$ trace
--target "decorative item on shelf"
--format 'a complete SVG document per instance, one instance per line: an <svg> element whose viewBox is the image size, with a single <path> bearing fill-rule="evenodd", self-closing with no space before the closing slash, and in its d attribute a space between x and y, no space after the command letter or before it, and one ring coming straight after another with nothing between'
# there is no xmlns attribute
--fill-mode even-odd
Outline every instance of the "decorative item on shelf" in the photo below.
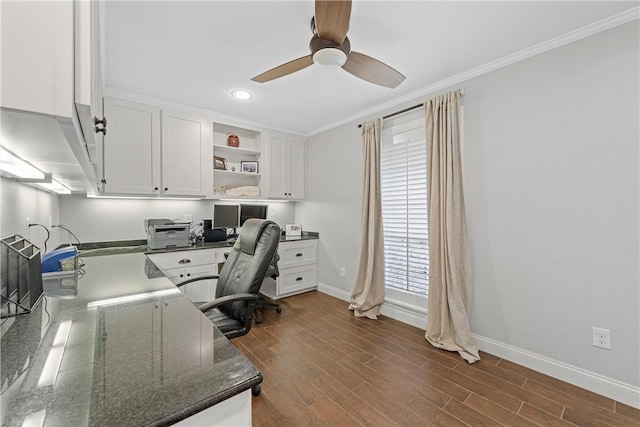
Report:
<svg viewBox="0 0 640 427"><path fill-rule="evenodd" d="M214 187L213 191L214 195L219 195L223 196L226 195L226 187L225 185L222 185L218 186L214 186Z"/></svg>
<svg viewBox="0 0 640 427"><path fill-rule="evenodd" d="M258 161L241 161L241 173L257 174L258 172Z"/></svg>
<svg viewBox="0 0 640 427"><path fill-rule="evenodd" d="M285 227L285 238L288 239L300 239L302 235L302 229L300 224L286 224Z"/></svg>
<svg viewBox="0 0 640 427"><path fill-rule="evenodd" d="M232 166L231 169L232 172L235 172L236 171L236 167L234 166Z"/></svg>
<svg viewBox="0 0 640 427"><path fill-rule="evenodd" d="M214 169L219 170L227 170L226 159L222 157L215 156L213 157Z"/></svg>
<svg viewBox="0 0 640 427"><path fill-rule="evenodd" d="M239 137L235 134L231 133L227 135L227 142L228 146L233 147L239 147L240 141L239 142Z"/></svg>
<svg viewBox="0 0 640 427"><path fill-rule="evenodd" d="M260 197L260 190L258 186L239 186L241 187L226 188L225 196L242 197Z"/></svg>

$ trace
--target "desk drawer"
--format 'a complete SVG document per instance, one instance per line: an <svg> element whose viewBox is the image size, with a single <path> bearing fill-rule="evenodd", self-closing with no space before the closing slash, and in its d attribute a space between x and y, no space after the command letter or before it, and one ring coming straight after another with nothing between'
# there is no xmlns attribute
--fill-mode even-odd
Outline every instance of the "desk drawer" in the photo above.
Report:
<svg viewBox="0 0 640 427"><path fill-rule="evenodd" d="M177 268L187 268L199 265L212 265L224 258L224 251L229 252L230 248L216 248L214 249L203 249L168 252L153 254L147 254L147 257L162 270Z"/></svg>
<svg viewBox="0 0 640 427"><path fill-rule="evenodd" d="M284 269L313 263L317 263L317 240L309 240L307 241L285 242L281 242L279 249L280 259L278 263L279 268Z"/></svg>
<svg viewBox="0 0 640 427"><path fill-rule="evenodd" d="M282 271L280 276L277 280L277 292L278 296L283 296L300 292L304 290L308 290L317 286L317 265L311 265L298 267Z"/></svg>

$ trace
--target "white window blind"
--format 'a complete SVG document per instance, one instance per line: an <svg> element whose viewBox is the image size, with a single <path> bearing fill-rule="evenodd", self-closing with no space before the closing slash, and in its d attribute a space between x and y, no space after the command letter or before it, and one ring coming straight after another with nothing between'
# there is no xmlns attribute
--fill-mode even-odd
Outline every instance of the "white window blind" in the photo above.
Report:
<svg viewBox="0 0 640 427"><path fill-rule="evenodd" d="M381 144L381 179L384 238L386 287L407 292L428 295L428 273L429 253L428 246L426 148L424 111L420 109L385 121L383 128Z"/></svg>

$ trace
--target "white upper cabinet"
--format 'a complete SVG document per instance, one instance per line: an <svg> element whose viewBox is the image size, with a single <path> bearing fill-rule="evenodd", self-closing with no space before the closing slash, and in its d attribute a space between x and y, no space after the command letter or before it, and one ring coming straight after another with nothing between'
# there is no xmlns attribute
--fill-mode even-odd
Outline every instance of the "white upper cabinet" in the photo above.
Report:
<svg viewBox="0 0 640 427"><path fill-rule="evenodd" d="M12 131L11 138L21 142L3 140L3 145L20 144L17 150L21 156L37 161L51 172L75 190L88 190L87 180L93 190L97 189L95 146L92 135L81 128L76 101L79 88L90 84L95 90L102 87L99 75L87 74L87 68L76 61L82 53L97 56L97 51L93 48L98 44L97 9L95 2L75 1L3 1L0 16L1 40L1 107L13 110L3 118L11 122ZM45 162L38 158L43 140L33 137L33 129L46 129L48 148L55 147ZM98 106L99 97L93 99ZM80 41L86 41L85 46L81 46Z"/></svg>
<svg viewBox="0 0 640 427"><path fill-rule="evenodd" d="M272 198L287 199L303 199L305 186L306 141L303 138L279 133L270 133L268 139L268 197Z"/></svg>
<svg viewBox="0 0 640 427"><path fill-rule="evenodd" d="M108 130L104 138L101 163L102 193L106 194L204 197L211 193L211 174L207 167L210 163L211 155L211 128L206 119L190 113L161 109L156 106L104 96L104 114L108 121Z"/></svg>
<svg viewBox="0 0 640 427"><path fill-rule="evenodd" d="M210 129L206 119L191 114L162 109L162 134L161 138L162 154L162 194L173 196L203 196L210 192L207 187L212 187L210 178L207 185L206 179L212 175L207 173L207 166L211 164L211 155L210 142L211 138Z"/></svg>
<svg viewBox="0 0 640 427"><path fill-rule="evenodd" d="M160 185L161 187L160 168L161 153L160 148L160 109L149 105L108 97L104 97L104 113L108 120L108 130L103 143L101 164L101 188L103 194L160 195Z"/></svg>
<svg viewBox="0 0 640 427"><path fill-rule="evenodd" d="M54 1L49 2L11 1L2 2L1 10L1 28L2 73L1 77L2 107L70 118L73 114L74 42L74 3Z"/></svg>

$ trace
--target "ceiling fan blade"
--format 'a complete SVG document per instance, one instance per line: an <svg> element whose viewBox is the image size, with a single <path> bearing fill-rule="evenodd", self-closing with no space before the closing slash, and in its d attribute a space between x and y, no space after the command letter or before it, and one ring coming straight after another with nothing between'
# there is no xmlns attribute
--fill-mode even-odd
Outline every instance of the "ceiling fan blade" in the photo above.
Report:
<svg viewBox="0 0 640 427"><path fill-rule="evenodd" d="M276 79L303 69L313 64L313 60L311 54L303 57L293 60L269 70L252 78L251 80L256 82L261 83Z"/></svg>
<svg viewBox="0 0 640 427"><path fill-rule="evenodd" d="M405 76L389 66L373 58L358 52L351 51L347 58L346 63L341 67L346 71L357 77L372 83L390 88L395 88L405 80Z"/></svg>
<svg viewBox="0 0 640 427"><path fill-rule="evenodd" d="M322 39L332 41L339 45L344 41L349 25L351 10L351 1L330 1L316 0L315 5L315 23L317 36Z"/></svg>

